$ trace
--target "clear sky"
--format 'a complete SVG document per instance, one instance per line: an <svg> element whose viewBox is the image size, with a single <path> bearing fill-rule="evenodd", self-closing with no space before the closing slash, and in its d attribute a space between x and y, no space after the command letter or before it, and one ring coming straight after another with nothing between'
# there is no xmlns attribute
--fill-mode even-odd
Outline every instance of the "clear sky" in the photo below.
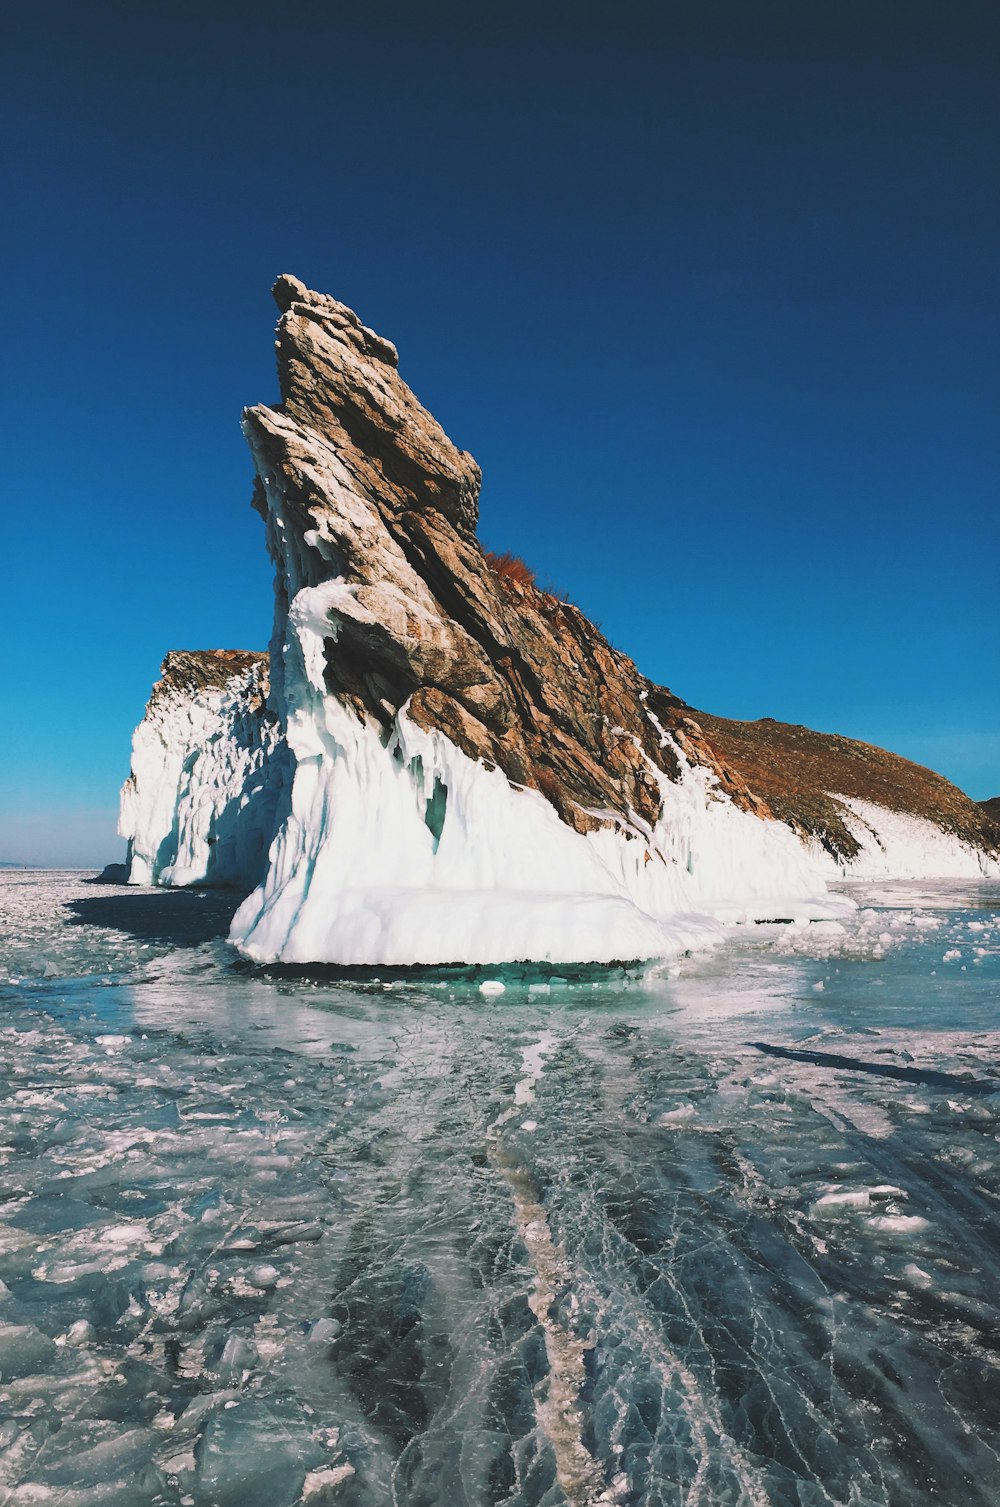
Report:
<svg viewBox="0 0 1000 1507"><path fill-rule="evenodd" d="M586 4L189 3L36 4L5 15L3 134L3 495L0 860L95 864L122 856L113 821L132 731L167 649L266 646L272 590L238 417L244 404L275 399L270 282L284 270L345 301L399 346L403 376L485 473L480 534L489 548L514 550L584 607L645 672L700 707L736 717L773 716L877 742L941 770L979 799L1000 792L1000 613L998 609L1000 9L956 0L753 0Z"/></svg>

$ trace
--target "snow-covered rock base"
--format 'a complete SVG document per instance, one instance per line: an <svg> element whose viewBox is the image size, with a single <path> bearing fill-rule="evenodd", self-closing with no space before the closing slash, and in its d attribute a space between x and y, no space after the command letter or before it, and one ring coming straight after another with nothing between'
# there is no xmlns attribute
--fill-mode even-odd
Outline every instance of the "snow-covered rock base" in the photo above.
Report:
<svg viewBox="0 0 1000 1507"><path fill-rule="evenodd" d="M816 847L814 851L838 877L862 879L918 879L937 878L990 879L1000 877L1000 862L995 855L915 814L891 810L872 802L831 793L831 797L843 807L845 823L860 845L860 851L848 862L834 860Z"/></svg>
<svg viewBox="0 0 1000 1507"><path fill-rule="evenodd" d="M169 654L133 740L131 772L122 790L119 833L128 839L128 882L176 887L199 884L250 888L262 878L277 820L280 796L287 783L287 752L275 719L266 712L267 664L265 655L229 651Z"/></svg>
<svg viewBox="0 0 1000 1507"><path fill-rule="evenodd" d="M833 915L844 903L824 897L820 867L787 827L755 817L713 793L711 772L688 765L678 783L663 778L664 812L655 829L622 823L584 834L571 829L537 791L514 788L500 771L468 758L441 733L421 730L401 711L390 738L325 692L323 643L335 630L339 583L301 588L292 598L284 636L284 718L294 762L291 808L273 847L267 877L234 917L231 938L243 953L261 961L388 965L538 961L558 963L607 962L661 957L710 939L722 918Z"/></svg>
<svg viewBox="0 0 1000 1507"><path fill-rule="evenodd" d="M835 859L816 842L803 844L789 827L740 809L720 790L715 776L674 746L682 777L661 780L664 812L655 827L644 827L637 817L582 834L567 826L537 791L513 786L501 772L469 758L439 731L421 729L401 711L390 737L325 692L323 645L334 631L342 582L300 586L281 625L282 703L288 743L267 708L265 656L170 655L133 742L133 768L122 792L121 832L130 842L130 883L167 885L214 884L254 888L233 919L232 940L244 954L263 962L395 965L532 961L563 964L659 958L713 942L725 924L780 918L799 922L837 917L849 903L826 892L828 882L850 878L1000 877L996 859L926 820L836 795L861 849L851 862Z"/></svg>

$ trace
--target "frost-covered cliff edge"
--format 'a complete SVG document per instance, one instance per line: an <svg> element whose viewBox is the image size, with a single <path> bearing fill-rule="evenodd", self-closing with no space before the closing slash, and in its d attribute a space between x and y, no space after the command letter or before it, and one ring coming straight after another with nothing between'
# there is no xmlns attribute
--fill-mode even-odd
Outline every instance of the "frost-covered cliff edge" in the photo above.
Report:
<svg viewBox="0 0 1000 1507"><path fill-rule="evenodd" d="M275 716L267 711L267 656L243 651L174 652L168 654L133 739L131 772L122 789L119 833L128 839L128 882L169 886L208 884L247 888L262 879L278 816L278 800L287 781L287 750Z"/></svg>
<svg viewBox="0 0 1000 1507"><path fill-rule="evenodd" d="M138 732L122 811L135 881L260 883L234 917L232 941L261 961L393 964L535 960L576 962L653 957L684 944L712 916L727 919L825 913L824 880L866 848L854 829L870 819L854 807L841 818L847 839L745 776L754 769L720 724L710 729L670 692L648 681L573 606L492 568L476 539L479 469L419 404L398 373L396 351L342 305L285 276L277 282L280 406L248 409L243 422L258 474L255 498L275 566L275 618L266 711L262 664L252 656L221 684L172 686L153 702ZM969 873L991 862L986 829L952 832Z"/></svg>

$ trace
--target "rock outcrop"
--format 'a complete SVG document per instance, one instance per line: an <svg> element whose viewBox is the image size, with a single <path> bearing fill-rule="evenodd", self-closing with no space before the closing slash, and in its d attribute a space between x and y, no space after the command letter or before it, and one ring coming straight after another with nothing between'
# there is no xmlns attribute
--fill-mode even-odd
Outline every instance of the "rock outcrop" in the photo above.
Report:
<svg viewBox="0 0 1000 1507"><path fill-rule="evenodd" d="M700 714L646 678L574 607L485 555L476 536L480 470L418 402L399 374L396 350L341 304L285 276L277 281L279 405L247 409L243 422L258 474L253 503L263 517L276 573L269 688L259 656L171 655L140 732L125 801L134 877L162 882L254 881L268 812L273 836L262 881L236 914L231 939L261 961L353 963L599 961L657 956L691 939L690 911L731 918L829 912L823 880L874 852L884 868L888 849L874 833L866 801L949 839L949 862L977 873L997 838L986 817L944 780L865 746L771 723L739 724ZM258 860L220 865L194 830L232 835L232 817L250 806ZM927 836L896 824L896 848L917 851ZM142 779L160 801L155 820L140 819ZM168 788L177 809L165 828ZM178 696L195 711L179 721Z"/></svg>
<svg viewBox="0 0 1000 1507"><path fill-rule="evenodd" d="M718 758L678 699L640 675L632 661L611 647L576 606L492 570L476 536L481 472L471 456L456 448L398 375L396 348L370 331L344 306L283 276L273 290L282 314L276 343L282 406L250 408L244 422L261 478L255 505L268 518L267 487L281 486L284 536L276 552L281 555L292 532L299 536L296 585L340 578L325 668L326 690L389 731L402 707L419 727L439 730L469 757L500 768L510 781L539 790L570 826L581 833L637 815L644 826L654 826L663 809L658 770L675 782L680 772L673 739L690 759L711 769L738 805L768 815L734 768Z"/></svg>
<svg viewBox="0 0 1000 1507"><path fill-rule="evenodd" d="M174 885L207 884L249 889L264 876L268 849L277 824L279 796L286 784L287 749L275 716L267 710L268 672L266 654L218 650L169 652L133 740L131 772L122 790L119 833L128 839L128 876L131 883Z"/></svg>
<svg viewBox="0 0 1000 1507"><path fill-rule="evenodd" d="M294 767L291 808L272 849L268 879L235 917L233 939L253 957L291 961L425 962L636 958L669 949L671 917L719 902L785 914L823 889L803 849L707 741L678 698L642 677L571 604L493 570L476 537L480 468L453 444L400 378L395 350L342 305L285 276L277 282L280 406L250 408L243 419L258 474L255 504L264 517L276 574L275 630L271 648L271 703L286 733Z"/></svg>

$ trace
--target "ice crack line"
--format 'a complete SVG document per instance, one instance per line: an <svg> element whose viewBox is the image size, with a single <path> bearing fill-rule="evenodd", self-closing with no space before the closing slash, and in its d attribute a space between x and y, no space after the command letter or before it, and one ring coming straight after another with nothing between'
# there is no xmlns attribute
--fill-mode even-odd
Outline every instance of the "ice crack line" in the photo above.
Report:
<svg viewBox="0 0 1000 1507"><path fill-rule="evenodd" d="M583 1422L577 1402L585 1377L583 1358L589 1345L552 1317L551 1310L558 1290L570 1281L571 1270L563 1247L553 1239L546 1212L530 1173L503 1143L502 1129L534 1099L536 1086L544 1071L544 1058L554 1050L557 1041L551 1032L543 1032L538 1041L522 1049L522 1076L515 1086L514 1103L496 1119L486 1134L490 1160L508 1184L513 1198L516 1226L535 1272L529 1305L544 1335L548 1367L543 1396L535 1401L537 1417L554 1451L557 1479L571 1507L595 1507L615 1501L615 1494L605 1487L601 1469L582 1443Z"/></svg>

